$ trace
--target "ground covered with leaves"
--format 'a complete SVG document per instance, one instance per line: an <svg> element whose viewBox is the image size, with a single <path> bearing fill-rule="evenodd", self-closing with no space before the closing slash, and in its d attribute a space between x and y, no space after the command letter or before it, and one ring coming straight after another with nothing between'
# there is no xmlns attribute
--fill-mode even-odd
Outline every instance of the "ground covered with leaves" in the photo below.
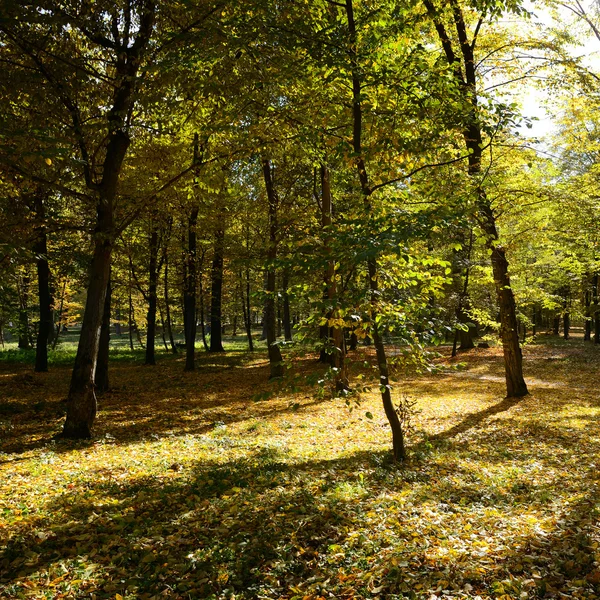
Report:
<svg viewBox="0 0 600 600"><path fill-rule="evenodd" d="M400 467L389 460L390 437L376 392L363 394L361 407L349 411L345 403L298 381L293 387L267 383L268 366L262 356L240 352L217 355L200 354L197 371L184 374L181 359L164 357L156 367L144 367L132 361L119 361L111 367L112 391L102 397L94 438L91 442L53 442L52 435L60 429L69 377L69 366L54 366L48 374L33 374L30 366L0 360L0 598L254 598L312 600L323 598L600 598L599 459L600 442L598 380L600 348L578 341L547 341L525 347L526 374L532 395L516 402L503 399L502 361L499 349L476 349L453 360L442 358L436 374L395 381L395 394L405 393L418 402L408 462ZM315 370L315 361L304 359L295 369L303 373Z"/></svg>

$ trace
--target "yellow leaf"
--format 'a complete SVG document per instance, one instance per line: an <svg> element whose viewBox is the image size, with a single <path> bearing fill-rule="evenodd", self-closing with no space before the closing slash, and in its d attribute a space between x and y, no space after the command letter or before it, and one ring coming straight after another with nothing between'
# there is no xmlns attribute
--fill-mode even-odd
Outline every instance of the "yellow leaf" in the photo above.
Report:
<svg viewBox="0 0 600 600"><path fill-rule="evenodd" d="M123 596L120 594L118 592L115 596L115 600L123 600Z"/></svg>
<svg viewBox="0 0 600 600"><path fill-rule="evenodd" d="M45 161L48 166L51 166L52 164L52 160L50 158L46 158Z"/></svg>

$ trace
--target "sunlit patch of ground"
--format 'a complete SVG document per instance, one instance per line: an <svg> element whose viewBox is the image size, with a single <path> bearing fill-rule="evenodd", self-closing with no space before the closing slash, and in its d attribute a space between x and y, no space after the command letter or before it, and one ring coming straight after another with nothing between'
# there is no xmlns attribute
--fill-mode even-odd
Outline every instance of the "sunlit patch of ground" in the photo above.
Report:
<svg viewBox="0 0 600 600"><path fill-rule="evenodd" d="M366 598L600 598L598 506L599 499L600 401L597 391L600 350L578 340L551 343L525 346L526 375L532 395L518 401L504 398L501 351L476 349L453 359L441 358L437 374L393 381L396 398L403 394L417 400L407 464L398 467L389 460L389 434L376 392L363 394L360 406L335 399L293 379L293 373L307 374L319 368L313 359L297 362L287 386L267 383L268 367L261 354L200 355L197 371L183 374L181 358L164 357L155 368L120 361L111 368L112 391L101 398L95 439L89 442L52 442L52 434L59 432L70 373L67 367L54 367L49 374L34 374L28 366L0 363L0 597L12 598Z"/></svg>

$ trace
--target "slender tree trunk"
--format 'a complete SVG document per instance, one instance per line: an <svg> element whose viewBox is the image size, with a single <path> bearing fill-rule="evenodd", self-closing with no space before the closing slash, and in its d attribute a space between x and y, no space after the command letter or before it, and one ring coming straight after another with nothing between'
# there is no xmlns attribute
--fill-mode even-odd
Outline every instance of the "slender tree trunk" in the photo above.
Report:
<svg viewBox="0 0 600 600"><path fill-rule="evenodd" d="M160 317L161 327L161 336L163 343L166 352L169 352L169 348L166 335L167 333L167 329L165 321L164 313L162 309L161 303L157 301L157 307L158 313Z"/></svg>
<svg viewBox="0 0 600 600"><path fill-rule="evenodd" d="M130 349L133 353L134 349L134 343L133 339L134 329L136 327L134 319L134 314L132 294L132 286L131 275L129 276L128 295L128 332Z"/></svg>
<svg viewBox="0 0 600 600"><path fill-rule="evenodd" d="M535 337L537 333L538 319L539 321L538 311L538 307L536 303L533 307L532 322L532 335Z"/></svg>
<svg viewBox="0 0 600 600"><path fill-rule="evenodd" d="M476 198L479 221L485 236L486 249L490 252L497 299L500 311L500 336L502 341L504 356L507 397L520 397L529 393L523 376L522 355L518 335L518 326L514 296L510 285L509 268L505 248L499 244L499 238L495 216L489 199L481 183L476 183ZM468 166L468 173L475 181L480 177L483 142L478 108L476 63L474 55L476 39L469 41L466 26L461 8L456 0L450 0L460 55L455 52L453 36L448 35L432 0L422 0L433 22L448 62L451 67L464 100L470 104L469 123L464 132L465 147L469 153Z"/></svg>
<svg viewBox="0 0 600 600"><path fill-rule="evenodd" d="M324 163L321 167L322 207L322 225L325 233L324 238L324 250L328 258L326 278L326 293L328 301L332 309L328 317L335 319L339 318L339 309L337 295L337 288L335 262L335 258L332 254L331 245L331 231L333 211L333 200L331 190L329 171ZM330 335L332 350L329 361L334 370L335 386L338 392L349 390L349 384L345 358L345 345L343 325L337 324L327 329Z"/></svg>
<svg viewBox="0 0 600 600"><path fill-rule="evenodd" d="M457 330L453 347L452 356L456 356L456 337L460 342L459 351L469 350L475 347L474 340L475 328L469 323L470 319L468 312L470 307L470 300L468 288L469 282L471 258L473 242L473 230L471 227L467 250L464 254L464 281L463 286L459 294L458 305L456 315L458 323L463 325L467 325L468 329L466 330L461 329Z"/></svg>
<svg viewBox="0 0 600 600"><path fill-rule="evenodd" d="M252 352L254 351L254 347L252 333L252 323L251 300L251 293L250 270L248 266L246 266L246 304L245 317L247 314L247 318L245 318L246 334L247 335L249 351ZM242 299L243 302L243 296Z"/></svg>
<svg viewBox="0 0 600 600"><path fill-rule="evenodd" d="M568 296L569 292L565 289L565 295L563 305L563 336L565 340L570 339L570 314L568 306L569 301Z"/></svg>
<svg viewBox="0 0 600 600"><path fill-rule="evenodd" d="M111 308L112 292L111 282L110 278L107 287L100 333L98 356L95 377L95 383L96 391L100 394L107 392L109 389L109 353Z"/></svg>
<svg viewBox="0 0 600 600"><path fill-rule="evenodd" d="M379 381L383 407L392 432L393 452L394 459L398 461L404 460L406 456L402 426L392 400L387 359L383 342L380 335L378 322L379 312L378 302L379 296L377 258L373 256L367 260L370 297L370 316L372 325L371 332L375 346L380 377ZM353 0L345 0L345 4L350 44L348 51L351 65L352 87L353 141L354 158L361 189L363 195L365 212L369 218L372 216L371 191L365 163L362 152L362 118L360 66L358 60L357 37L356 27L353 10Z"/></svg>
<svg viewBox="0 0 600 600"><path fill-rule="evenodd" d="M147 298L148 303L145 365L156 365L155 350L156 326L157 302L157 294L158 272L157 268L158 260L158 228L154 226L151 233L149 243L149 282Z"/></svg>
<svg viewBox="0 0 600 600"><path fill-rule="evenodd" d="M30 276L26 273L18 279L17 283L19 298L19 318L18 341L18 348L25 350L31 348L30 338L28 304L29 296Z"/></svg>
<svg viewBox="0 0 600 600"><path fill-rule="evenodd" d="M36 193L34 200L34 208L38 225L36 227L36 238L33 246L33 250L36 256L38 282L39 312L40 317L36 348L35 372L48 372L48 346L53 328L53 315L52 310L53 300L50 282L50 272L48 260L47 239L44 199L41 193Z"/></svg>
<svg viewBox="0 0 600 600"><path fill-rule="evenodd" d="M289 284L289 271L286 267L283 272L282 279L283 313L283 319L284 337L285 341L290 342L292 341L292 329L290 311L290 303L288 290Z"/></svg>
<svg viewBox="0 0 600 600"><path fill-rule="evenodd" d="M57 321L56 326L56 330L52 346L52 349L55 349L58 343L62 325L62 320L64 309L64 298L65 300L67 282L65 281L63 284L60 300Z"/></svg>
<svg viewBox="0 0 600 600"><path fill-rule="evenodd" d="M177 355L178 351L173 335L170 303L169 286L169 274L168 249L166 243L163 250L164 254L163 256L164 270L164 300L165 304L166 326L172 353Z"/></svg>
<svg viewBox="0 0 600 600"><path fill-rule="evenodd" d="M555 315L553 322L553 334L555 335L559 335L560 323L560 315Z"/></svg>
<svg viewBox="0 0 600 600"><path fill-rule="evenodd" d="M267 193L268 203L269 233L269 244L267 254L267 263L264 314L264 323L270 366L270 378L282 377L284 373L284 367L282 355L276 339L276 317L275 308L276 278L275 261L277 257L278 213L279 200L273 182L271 165L269 159L262 157L263 174Z"/></svg>
<svg viewBox="0 0 600 600"><path fill-rule="evenodd" d="M586 284L584 292L585 318L584 329L584 341L591 341L592 335L592 312L591 308L592 300L592 291L590 287L591 281L589 275L587 275L585 280Z"/></svg>
<svg viewBox="0 0 600 600"><path fill-rule="evenodd" d="M594 310L594 344L600 344L600 277L598 273L595 273L593 277L592 283L592 287L594 296L593 300Z"/></svg>
<svg viewBox="0 0 600 600"><path fill-rule="evenodd" d="M222 298L225 232L223 227L218 227L215 232L213 258L211 272L211 312L210 317L211 329L210 352L223 352L224 350L222 343Z"/></svg>
<svg viewBox="0 0 600 600"><path fill-rule="evenodd" d="M203 280L204 274L201 268L198 276L199 282L199 312L201 333L201 337L203 345L205 351L209 352L209 346L207 342L207 334L205 324L205 317L204 294L204 289ZM203 265L203 259L202 262ZM212 332L211 335L212 338Z"/></svg>
<svg viewBox="0 0 600 600"><path fill-rule="evenodd" d="M197 242L196 227L199 210L196 205L191 211L188 220L188 248L185 267L186 274L184 294L184 322L186 346L186 358L185 371L194 371L195 365L196 317L197 319L196 307L197 265L196 254L197 256Z"/></svg>

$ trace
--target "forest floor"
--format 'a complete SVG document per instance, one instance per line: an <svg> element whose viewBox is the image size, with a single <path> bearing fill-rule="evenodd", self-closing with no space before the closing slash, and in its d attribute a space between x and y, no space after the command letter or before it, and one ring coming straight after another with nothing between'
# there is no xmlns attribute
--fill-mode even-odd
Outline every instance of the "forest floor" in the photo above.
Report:
<svg viewBox="0 0 600 600"><path fill-rule="evenodd" d="M197 371L184 374L182 358L163 356L154 368L128 360L112 363L112 390L101 398L94 439L88 442L54 442L51 436L60 430L70 372L68 365L53 366L50 373L34 374L30 365L0 360L0 598L210 598L314 600L321 598L600 598L600 349L575 338L569 342L548 338L524 348L526 377L532 394L519 401L505 400L500 349L475 349L454 359L438 358L439 372L395 381L395 395L406 394L418 403L407 463L398 466L389 459L390 436L376 391L362 394L361 405L350 411L342 399L332 399L299 380L288 386L267 383L268 364L261 353L199 354ZM305 373L317 369L314 359L297 359L294 372Z"/></svg>

